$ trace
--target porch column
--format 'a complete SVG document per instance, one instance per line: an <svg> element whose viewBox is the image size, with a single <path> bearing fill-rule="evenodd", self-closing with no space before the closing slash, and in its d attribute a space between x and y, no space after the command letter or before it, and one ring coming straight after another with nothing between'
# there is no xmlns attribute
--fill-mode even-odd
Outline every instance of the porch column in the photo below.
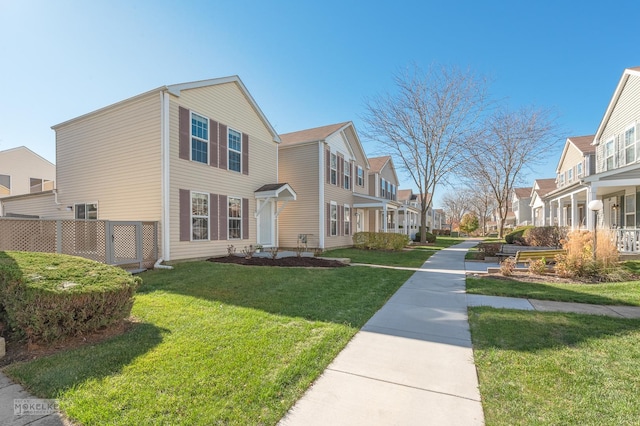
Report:
<svg viewBox="0 0 640 426"><path fill-rule="evenodd" d="M382 232L386 232L388 231L387 228L388 213L386 203L383 207L383 220L382 228Z"/></svg>
<svg viewBox="0 0 640 426"><path fill-rule="evenodd" d="M576 194L574 193L575 194L571 194L571 229L573 230L578 229L579 225L578 212L578 207L577 203Z"/></svg>
<svg viewBox="0 0 640 426"><path fill-rule="evenodd" d="M594 212L588 209L589 203L597 198L596 195L596 188L594 188L593 185L588 188L587 193L586 212L587 218L587 228L589 231L593 231L595 227L595 216Z"/></svg>
<svg viewBox="0 0 640 426"><path fill-rule="evenodd" d="M557 202L558 204L557 211L558 225L562 227L565 226L565 222L563 212L563 204L560 198Z"/></svg>
<svg viewBox="0 0 640 426"><path fill-rule="evenodd" d="M548 225L553 226L554 224L554 210L553 205L551 201L549 201L547 205L547 203L545 203L545 209L546 211L548 208L548 213L549 221Z"/></svg>

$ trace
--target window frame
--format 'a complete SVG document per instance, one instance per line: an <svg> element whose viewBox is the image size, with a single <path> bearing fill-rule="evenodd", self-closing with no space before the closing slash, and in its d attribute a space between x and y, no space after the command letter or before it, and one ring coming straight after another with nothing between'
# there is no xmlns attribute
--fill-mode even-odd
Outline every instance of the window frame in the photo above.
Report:
<svg viewBox="0 0 640 426"><path fill-rule="evenodd" d="M611 170L615 169L615 139L611 138L605 142L604 151L604 161L605 171ZM609 166L609 160L611 160L611 166Z"/></svg>
<svg viewBox="0 0 640 426"><path fill-rule="evenodd" d="M577 178L579 178L583 176L583 163L581 162L576 165L576 174Z"/></svg>
<svg viewBox="0 0 640 426"><path fill-rule="evenodd" d="M242 240L243 233L242 224L243 220L242 203L242 197L234 196L227 196L227 240ZM237 200L238 210L238 216L231 216L232 209L232 200ZM232 237L232 233L235 233L236 229L237 229L238 235L237 237ZM236 228L232 228L232 223L236 223L237 221L237 228Z"/></svg>
<svg viewBox="0 0 640 426"><path fill-rule="evenodd" d="M350 163L346 161L345 160L344 173L344 183L343 188L349 190L351 189L351 170Z"/></svg>
<svg viewBox="0 0 640 426"><path fill-rule="evenodd" d="M234 172L242 173L242 132L236 130L228 127L227 132L227 169ZM238 134L238 140L239 150L231 147L232 139L231 141L232 133ZM232 168L232 157L231 159L232 154L238 155L237 156L238 169Z"/></svg>
<svg viewBox="0 0 640 426"><path fill-rule="evenodd" d="M330 230L329 235L333 237L338 235L338 207L336 202L332 201L330 203Z"/></svg>
<svg viewBox="0 0 640 426"><path fill-rule="evenodd" d="M331 151L330 156L330 184L335 185L337 185L337 173L338 173L337 169L338 167L337 154Z"/></svg>
<svg viewBox="0 0 640 426"><path fill-rule="evenodd" d="M88 202L84 203L74 203L74 219L79 220L98 220L98 202ZM78 217L78 212L81 210L83 211L83 217ZM95 212L91 215L96 217L88 217L88 212ZM91 210L89 206L94 206ZM82 206L82 209L78 207Z"/></svg>
<svg viewBox="0 0 640 426"><path fill-rule="evenodd" d="M190 160L196 162L203 164L209 165L210 149L210 140L211 136L210 129L210 120L205 116L197 113L193 111L190 111L189 132L190 138L189 150ZM203 120L206 125L206 139L194 134L194 116L195 116ZM202 161L199 159L194 159L194 142L196 142L204 144L206 152L203 154L206 161Z"/></svg>
<svg viewBox="0 0 640 426"><path fill-rule="evenodd" d="M357 182L358 186L364 187L364 169L360 166L358 164L357 169Z"/></svg>
<svg viewBox="0 0 640 426"><path fill-rule="evenodd" d="M350 205L346 204L343 206L344 210L344 235L351 235L351 222L350 217L351 213L351 209Z"/></svg>
<svg viewBox="0 0 640 426"><path fill-rule="evenodd" d="M626 127L623 134L624 142L624 153L625 165L634 163L638 160L637 153L636 154L637 148L636 144L637 140L636 134L635 123ZM627 155L630 151L633 155L633 159L628 160ZM631 131L632 137L628 139L628 135Z"/></svg>
<svg viewBox="0 0 640 426"><path fill-rule="evenodd" d="M632 228L636 228L636 193L630 194L625 195L624 200L625 206L624 204L625 227ZM629 220L630 217L633 220Z"/></svg>
<svg viewBox="0 0 640 426"><path fill-rule="evenodd" d="M573 182L574 178L573 173L573 168L566 170L567 176L567 182L569 183Z"/></svg>
<svg viewBox="0 0 640 426"><path fill-rule="evenodd" d="M200 191L190 191L190 241L210 241L211 222L210 209L211 204L210 195L209 193ZM194 214L194 195L204 195L206 200L206 214ZM203 218L206 222L206 238L195 238L194 229L194 219L202 220Z"/></svg>
<svg viewBox="0 0 640 426"><path fill-rule="evenodd" d="M6 188L7 192L6 194L2 192L0 192L0 195L11 195L11 186L12 176L7 174L0 174L0 178L3 177L7 178L8 180L8 186L3 185L1 181L0 183L0 187Z"/></svg>

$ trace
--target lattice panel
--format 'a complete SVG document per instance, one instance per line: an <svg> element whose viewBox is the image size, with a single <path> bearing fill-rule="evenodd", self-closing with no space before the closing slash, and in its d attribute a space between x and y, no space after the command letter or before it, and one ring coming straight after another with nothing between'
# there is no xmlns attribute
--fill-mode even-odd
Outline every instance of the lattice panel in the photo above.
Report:
<svg viewBox="0 0 640 426"><path fill-rule="evenodd" d="M153 260L153 261L157 260L158 247L157 222L143 222L142 227L143 251L143 260L148 261Z"/></svg>
<svg viewBox="0 0 640 426"><path fill-rule="evenodd" d="M106 226L105 221L62 220L62 253L84 257L102 262L106 262L106 250L105 246Z"/></svg>
<svg viewBox="0 0 640 426"><path fill-rule="evenodd" d="M118 261L122 259L137 259L136 234L136 225L130 225L113 225L113 256L114 260Z"/></svg>
<svg viewBox="0 0 640 426"><path fill-rule="evenodd" d="M4 219L0 221L0 250L28 251L39 252L56 252L56 225L55 221L45 221L29 219Z"/></svg>

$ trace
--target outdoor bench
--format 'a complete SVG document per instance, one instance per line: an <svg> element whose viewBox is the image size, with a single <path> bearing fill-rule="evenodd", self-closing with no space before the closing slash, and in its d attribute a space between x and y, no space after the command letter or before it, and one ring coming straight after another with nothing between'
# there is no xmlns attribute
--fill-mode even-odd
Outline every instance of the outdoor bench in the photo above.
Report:
<svg viewBox="0 0 640 426"><path fill-rule="evenodd" d="M556 263L556 256L561 254L565 254L567 250L559 249L555 249L553 250L521 250L516 252L515 259L515 263L529 263L537 260L544 259L546 263Z"/></svg>

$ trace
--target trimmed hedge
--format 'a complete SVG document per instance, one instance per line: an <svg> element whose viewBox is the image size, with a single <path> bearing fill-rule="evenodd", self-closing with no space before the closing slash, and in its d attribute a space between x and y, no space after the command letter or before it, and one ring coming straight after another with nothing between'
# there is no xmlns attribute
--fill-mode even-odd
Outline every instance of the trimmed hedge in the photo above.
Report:
<svg viewBox="0 0 640 426"><path fill-rule="evenodd" d="M566 239L568 230L557 226L544 226L540 227L536 227L524 230L523 238L527 245L531 246L554 247L562 247L562 240Z"/></svg>
<svg viewBox="0 0 640 426"><path fill-rule="evenodd" d="M50 343L68 336L75 336L93 332L97 330L117 323L129 316L135 291L142 281L139 277L133 277L122 269L86 259L62 254L21 252L0 252L0 308L10 328L27 338L30 343Z"/></svg>
<svg viewBox="0 0 640 426"><path fill-rule="evenodd" d="M435 243L436 241L436 236L433 234L427 231L425 236L426 242L427 243ZM420 231L415 234L413 242L421 242L421 238Z"/></svg>
<svg viewBox="0 0 640 426"><path fill-rule="evenodd" d="M359 232L353 235L354 246L359 249L384 250L391 250L398 251L403 249L408 244L409 240L408 236L403 234L389 233L365 232Z"/></svg>
<svg viewBox="0 0 640 426"><path fill-rule="evenodd" d="M533 226L524 226L517 228L511 232L505 235L504 239L507 244L516 244L527 245L523 237L524 232L528 229L533 228Z"/></svg>

